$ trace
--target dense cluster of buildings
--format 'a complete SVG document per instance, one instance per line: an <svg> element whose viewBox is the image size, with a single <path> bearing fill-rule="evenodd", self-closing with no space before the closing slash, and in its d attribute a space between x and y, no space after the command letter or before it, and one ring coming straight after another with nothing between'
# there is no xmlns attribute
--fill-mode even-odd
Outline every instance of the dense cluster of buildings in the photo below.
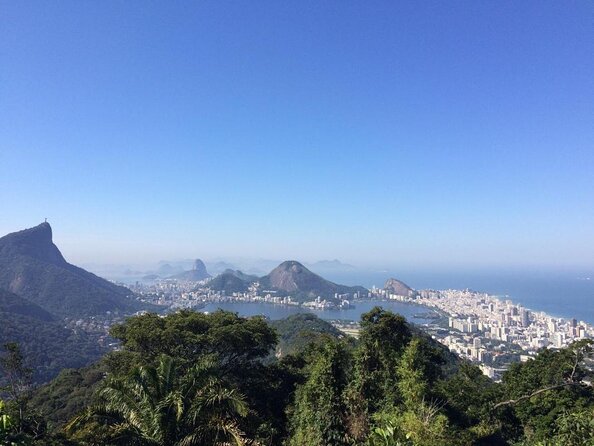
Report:
<svg viewBox="0 0 594 446"><path fill-rule="evenodd" d="M266 303L281 305L302 306L314 309L343 309L352 307L351 300L360 298L359 293L352 295L335 293L334 298L324 298L319 296L310 301L302 302L296 300L290 295L278 295L276 290L263 290L257 282L250 285L246 292L229 292L212 290L208 285L208 281L194 282L186 282L173 279L162 279L149 284L138 282L130 287L139 297L143 301L157 305L165 306L171 309L191 308L198 309L209 303L226 302L243 302Z"/></svg>
<svg viewBox="0 0 594 446"><path fill-rule="evenodd" d="M583 321L565 318L557 318L542 312L532 311L509 300L502 300L494 296L469 290L421 290L414 298L402 297L392 297L405 301L409 301L435 309L447 316L447 326L429 328L434 337L458 354L480 364L485 374L495 378L511 362L517 360L525 360L535 355L538 350L544 348L563 348L580 339L594 338L594 327Z"/></svg>

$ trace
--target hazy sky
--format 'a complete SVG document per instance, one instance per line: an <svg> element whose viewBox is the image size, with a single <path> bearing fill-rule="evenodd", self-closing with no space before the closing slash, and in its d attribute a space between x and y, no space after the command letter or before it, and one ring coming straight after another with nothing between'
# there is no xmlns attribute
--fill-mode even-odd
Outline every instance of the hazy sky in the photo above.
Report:
<svg viewBox="0 0 594 446"><path fill-rule="evenodd" d="M353 2L173 1L0 1L0 233L4 233L39 224L46 216L53 225L55 239L69 260L79 262L139 262L169 258L242 256L312 260L332 257L357 264L461 265L594 265L594 3L590 1L468 1Z"/></svg>

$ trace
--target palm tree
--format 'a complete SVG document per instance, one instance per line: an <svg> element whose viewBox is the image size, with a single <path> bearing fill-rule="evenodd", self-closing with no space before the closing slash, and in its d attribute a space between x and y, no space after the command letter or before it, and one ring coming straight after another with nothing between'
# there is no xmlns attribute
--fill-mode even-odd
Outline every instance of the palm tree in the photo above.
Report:
<svg viewBox="0 0 594 446"><path fill-rule="evenodd" d="M215 362L206 358L182 375L173 358L164 355L159 358L157 367L138 367L128 378L109 378L99 393L101 403L91 407L68 424L67 431L72 432L94 423L105 430L101 444L145 446L166 446L245 445L246 441L238 426L238 420L248 414L247 405L243 397L235 390L224 387L216 375Z"/></svg>

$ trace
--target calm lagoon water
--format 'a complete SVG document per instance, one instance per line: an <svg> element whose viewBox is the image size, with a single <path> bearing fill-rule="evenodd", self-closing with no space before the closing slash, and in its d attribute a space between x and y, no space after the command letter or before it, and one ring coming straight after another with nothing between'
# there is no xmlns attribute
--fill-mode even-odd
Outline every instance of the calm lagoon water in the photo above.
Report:
<svg viewBox="0 0 594 446"><path fill-rule="evenodd" d="M419 324L431 322L425 319L414 318L414 314L425 313L430 310L422 306L400 302L392 301L366 300L354 301L354 308L342 310L314 310L303 307L288 306L265 303L237 302L232 302L210 303L200 311L207 312L212 312L218 309L235 312L242 316L249 316L262 315L272 320L282 319L294 314L301 313L312 313L325 320L348 320L359 321L361 314L369 311L375 306L380 306L395 313L399 313L411 322Z"/></svg>

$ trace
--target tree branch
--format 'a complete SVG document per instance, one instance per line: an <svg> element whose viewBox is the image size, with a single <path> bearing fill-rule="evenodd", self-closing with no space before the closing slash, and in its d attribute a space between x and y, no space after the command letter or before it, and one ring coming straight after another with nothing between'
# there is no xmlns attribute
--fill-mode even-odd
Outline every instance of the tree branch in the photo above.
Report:
<svg viewBox="0 0 594 446"><path fill-rule="evenodd" d="M575 375L580 362L582 359L582 348L578 348L575 352L575 360L570 374L566 382L559 384L553 385L539 389L529 394L521 396L517 399L512 399L505 401L500 402L494 405L492 409L496 409L500 407L509 405L513 405L517 403L531 398L545 392L561 388L568 386L580 386L583 384L580 382L575 380Z"/></svg>
<svg viewBox="0 0 594 446"><path fill-rule="evenodd" d="M521 396L517 399L512 399L505 401L497 403L493 408L494 409L504 406L509 405L513 405L524 400L526 400L545 392L568 386L579 386L583 385L579 382L575 382L571 381L572 382L567 382L560 384L554 385L539 389L529 394Z"/></svg>

